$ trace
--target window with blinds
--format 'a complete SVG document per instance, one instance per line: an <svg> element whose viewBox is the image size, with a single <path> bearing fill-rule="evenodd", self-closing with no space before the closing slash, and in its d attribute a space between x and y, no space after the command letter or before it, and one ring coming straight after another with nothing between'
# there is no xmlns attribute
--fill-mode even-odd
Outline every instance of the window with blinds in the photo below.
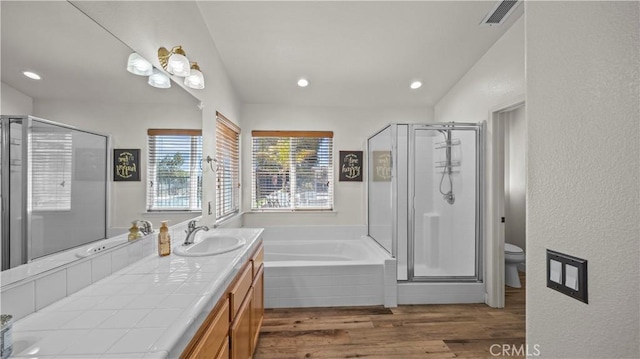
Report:
<svg viewBox="0 0 640 359"><path fill-rule="evenodd" d="M333 132L329 131L252 131L252 210L333 210L333 168L332 164L333 152Z"/></svg>
<svg viewBox="0 0 640 359"><path fill-rule="evenodd" d="M216 133L216 206L216 220L221 220L239 212L239 197L240 193L239 172L239 144L240 128L226 118L221 114L217 112Z"/></svg>
<svg viewBox="0 0 640 359"><path fill-rule="evenodd" d="M201 161L202 157L202 137L201 130L167 129L148 129L148 164L147 211L201 211L202 173Z"/></svg>
<svg viewBox="0 0 640 359"><path fill-rule="evenodd" d="M73 156L73 140L71 131L64 129L57 129L49 126L43 127L33 126L29 135L31 145L29 151L29 162L31 166L31 181L32 211L71 211L72 162Z"/></svg>

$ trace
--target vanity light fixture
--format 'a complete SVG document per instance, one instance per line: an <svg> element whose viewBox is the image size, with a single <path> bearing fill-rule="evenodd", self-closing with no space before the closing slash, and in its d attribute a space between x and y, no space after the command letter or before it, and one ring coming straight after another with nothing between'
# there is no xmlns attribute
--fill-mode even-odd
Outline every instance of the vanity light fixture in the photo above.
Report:
<svg viewBox="0 0 640 359"><path fill-rule="evenodd" d="M303 78L302 78L298 80L297 84L299 87L303 87L303 88L308 86L309 85L309 81L307 79Z"/></svg>
<svg viewBox="0 0 640 359"><path fill-rule="evenodd" d="M422 82L420 81L414 81L410 84L410 88L414 90L419 88L422 87Z"/></svg>
<svg viewBox="0 0 640 359"><path fill-rule="evenodd" d="M163 47L158 48L158 58L163 68L168 72L173 75L181 77L186 77L190 75L190 63L186 56L186 54L181 46L175 46L170 51Z"/></svg>
<svg viewBox="0 0 640 359"><path fill-rule="evenodd" d="M41 76L34 72L30 71L22 71L22 74L27 77L34 80L40 80L41 78Z"/></svg>
<svg viewBox="0 0 640 359"><path fill-rule="evenodd" d="M165 89L171 87L171 83L170 78L159 70L154 68L153 71L152 69L153 73L148 79L148 84L154 87L159 88Z"/></svg>
<svg viewBox="0 0 640 359"><path fill-rule="evenodd" d="M203 89L205 85L204 84L204 77L197 63L191 63L191 70L189 76L185 77L184 84L186 86L195 89Z"/></svg>
<svg viewBox="0 0 640 359"><path fill-rule="evenodd" d="M153 74L153 67L151 63L138 54L134 52L134 53L130 54L127 63L127 70L131 73L136 75L145 76L149 76Z"/></svg>

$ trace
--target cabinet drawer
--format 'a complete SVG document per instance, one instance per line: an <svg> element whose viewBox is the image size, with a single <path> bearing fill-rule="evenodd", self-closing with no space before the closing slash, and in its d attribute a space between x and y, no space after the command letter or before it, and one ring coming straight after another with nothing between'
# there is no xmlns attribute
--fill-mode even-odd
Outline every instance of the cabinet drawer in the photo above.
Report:
<svg viewBox="0 0 640 359"><path fill-rule="evenodd" d="M259 248L255 251L251 259L253 270L252 276L255 278L261 266L263 265L264 261L264 248L263 244L260 244Z"/></svg>
<svg viewBox="0 0 640 359"><path fill-rule="evenodd" d="M252 282L252 265L248 262L237 277L237 280L229 292L231 320L235 317L244 299L248 292Z"/></svg>

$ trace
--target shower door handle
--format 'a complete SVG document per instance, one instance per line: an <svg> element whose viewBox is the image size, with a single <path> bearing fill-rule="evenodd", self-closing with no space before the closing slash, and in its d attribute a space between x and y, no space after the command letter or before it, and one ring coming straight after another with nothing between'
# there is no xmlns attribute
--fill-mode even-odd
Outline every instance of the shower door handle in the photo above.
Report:
<svg viewBox="0 0 640 359"><path fill-rule="evenodd" d="M505 217L501 217L501 223L505 223Z"/></svg>

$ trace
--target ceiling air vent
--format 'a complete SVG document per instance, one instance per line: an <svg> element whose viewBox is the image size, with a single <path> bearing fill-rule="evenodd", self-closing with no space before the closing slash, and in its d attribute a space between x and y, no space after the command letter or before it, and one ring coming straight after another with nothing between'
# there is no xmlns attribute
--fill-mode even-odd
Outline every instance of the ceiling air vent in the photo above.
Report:
<svg viewBox="0 0 640 359"><path fill-rule="evenodd" d="M517 6L516 6L519 2L519 0L504 0L498 2L481 23L483 25L498 25L502 23L513 11Z"/></svg>

